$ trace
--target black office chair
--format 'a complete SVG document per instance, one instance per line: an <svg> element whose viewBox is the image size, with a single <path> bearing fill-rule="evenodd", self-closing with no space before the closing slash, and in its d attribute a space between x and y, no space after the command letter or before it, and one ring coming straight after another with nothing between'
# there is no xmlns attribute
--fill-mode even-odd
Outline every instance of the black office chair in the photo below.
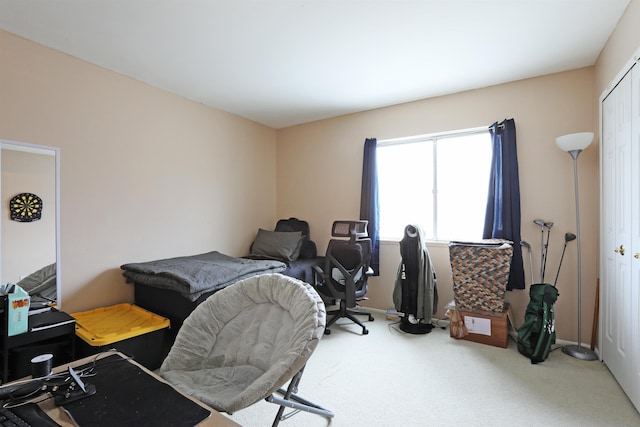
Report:
<svg viewBox="0 0 640 427"><path fill-rule="evenodd" d="M361 326L363 336L369 332L362 322L355 316L360 315L368 316L369 322L374 320L370 313L361 312L351 309L357 306L357 302L366 298L368 276L373 272L370 267L371 253L371 241L368 237L367 228L368 221L361 220L359 221L334 221L332 228L332 237L348 238L348 240L338 239L331 239L328 245L323 266L314 266L315 287L324 299L334 302L339 300L339 309L327 312L328 317L333 315L327 323L325 329L325 334L330 334L329 327L340 318L347 318Z"/></svg>

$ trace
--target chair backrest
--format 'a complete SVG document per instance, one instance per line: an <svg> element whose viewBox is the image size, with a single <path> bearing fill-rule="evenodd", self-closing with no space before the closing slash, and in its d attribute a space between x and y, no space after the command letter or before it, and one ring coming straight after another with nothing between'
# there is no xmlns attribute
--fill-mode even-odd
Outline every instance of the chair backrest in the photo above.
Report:
<svg viewBox="0 0 640 427"><path fill-rule="evenodd" d="M332 237L347 237L352 244L354 241L368 238L367 226L369 221L365 220L339 220L333 222L332 229Z"/></svg>
<svg viewBox="0 0 640 427"><path fill-rule="evenodd" d="M308 222L293 217L288 219L282 219L278 220L274 231L285 232L301 232L303 240L302 241L299 258L304 259L311 259L317 257L317 249L315 243L310 238L310 230Z"/></svg>
<svg viewBox="0 0 640 427"><path fill-rule="evenodd" d="M354 307L356 299L364 295L367 290L367 283L371 254L371 241L368 237L367 228L368 221L362 220L358 221L334 221L332 228L332 237L343 237L349 239L331 239L327 248L324 267L325 279L323 286L317 288L323 293L328 296L346 301L347 307Z"/></svg>

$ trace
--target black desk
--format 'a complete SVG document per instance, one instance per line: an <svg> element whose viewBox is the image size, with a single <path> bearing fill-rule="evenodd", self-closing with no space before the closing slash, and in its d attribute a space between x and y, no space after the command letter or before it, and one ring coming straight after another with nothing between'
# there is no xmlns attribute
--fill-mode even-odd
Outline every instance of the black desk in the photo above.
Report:
<svg viewBox="0 0 640 427"><path fill-rule="evenodd" d="M183 396L210 412L209 416L196 426L201 427L241 427L237 423L192 397L187 395L176 389L159 376L145 368L133 360L127 359L122 353L116 352L112 354L101 355L96 367L97 376L86 378L86 383L96 385L96 394L65 406L66 410L82 419L82 407L91 414L90 421L78 425L85 426L106 425L110 427L114 425L133 425L137 427L171 425L167 419L160 418L164 409L157 406L173 406L166 401L167 396L162 397L160 391L164 386L169 387L174 395L169 397L171 401L177 401ZM63 427L76 427L62 407L55 406L52 398L46 398L38 403L47 414ZM96 355L55 368L53 373L66 371L70 365L76 369L94 361ZM144 397L145 388L159 391L157 398ZM123 413L131 412L123 424L119 424L114 421ZM125 359L112 364L106 359L115 358ZM148 381L152 381L150 387Z"/></svg>
<svg viewBox="0 0 640 427"><path fill-rule="evenodd" d="M118 426L123 427L140 427L145 426L154 427L162 425L171 426L193 427L210 416L211 411L176 391L172 386L149 375L140 367L117 354L102 353L97 361L76 367L78 371L89 370L92 374L84 380L97 390L94 395L63 405L79 426L106 427Z"/></svg>
<svg viewBox="0 0 640 427"><path fill-rule="evenodd" d="M75 359L75 319L71 316L64 312L54 311L56 318L56 323L35 331L33 329L48 323L52 313L48 312L36 314L29 316L29 331L13 336L7 336L7 321L6 310L2 312L2 333L0 337L2 341L2 383L31 375L31 358L44 353L50 353L54 355L54 365L66 363Z"/></svg>

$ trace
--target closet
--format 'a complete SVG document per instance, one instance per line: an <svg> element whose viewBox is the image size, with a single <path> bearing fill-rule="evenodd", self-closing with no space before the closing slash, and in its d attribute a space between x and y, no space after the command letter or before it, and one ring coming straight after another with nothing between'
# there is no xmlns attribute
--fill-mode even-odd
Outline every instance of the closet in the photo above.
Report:
<svg viewBox="0 0 640 427"><path fill-rule="evenodd" d="M602 145L600 153L601 177L601 240L600 257L601 289L600 356L635 406L640 410L640 217L640 64L633 62L609 93L604 93L601 99L601 139Z"/></svg>

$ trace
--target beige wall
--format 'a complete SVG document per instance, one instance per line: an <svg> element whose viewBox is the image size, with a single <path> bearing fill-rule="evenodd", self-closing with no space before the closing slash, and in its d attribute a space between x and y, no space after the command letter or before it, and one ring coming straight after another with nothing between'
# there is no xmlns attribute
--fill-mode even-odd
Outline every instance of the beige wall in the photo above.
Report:
<svg viewBox="0 0 640 427"><path fill-rule="evenodd" d="M244 255L258 227L272 227L275 222L276 131L242 118L189 101L7 33L0 31L0 51L3 57L0 72L0 138L61 148L61 196L62 308L71 312L132 300L133 291L120 274L119 266L124 263L217 250L232 255Z"/></svg>
<svg viewBox="0 0 640 427"><path fill-rule="evenodd" d="M523 213L522 238L534 244L534 254L538 254L539 232L532 222L536 217L554 221L547 270L554 272L561 253L564 233L575 231L572 165L570 157L557 149L553 138L569 132L597 131L598 97L640 44L640 30L634 23L640 19L640 0L633 0L594 68L587 68L315 122L276 131L238 117L191 102L1 31L0 44L4 65L0 69L0 138L61 148L61 213L63 309L74 311L133 299L131 287L123 281L118 267L121 263L216 250L235 255L244 254L258 227L271 228L276 218L294 216L308 220L321 253L327 245L331 221L358 217L362 148L365 137L392 138L487 125L505 118L516 119ZM583 241L583 337L590 337L597 276L598 238L598 141L580 156L581 214ZM559 283L560 295L556 310L558 337L576 340L575 246L568 249ZM369 306L384 309L391 307L393 280L400 257L397 242L387 242L382 245L382 277L372 279ZM441 306L451 298L452 291L446 243L433 243L430 250L438 272ZM508 295L520 324L528 298L526 291L515 291Z"/></svg>
<svg viewBox="0 0 640 427"><path fill-rule="evenodd" d="M601 52L595 66L596 82L596 103L599 109L601 100L610 92L629 69L631 65L639 59L640 49L640 27L637 22L640 22L640 0L631 0L623 16L619 22L614 32ZM597 120L597 131L601 133L600 120ZM608 285L605 280L600 284L603 289ZM638 168L640 165L632 163L632 167Z"/></svg>
<svg viewBox="0 0 640 427"><path fill-rule="evenodd" d="M554 221L547 270L555 273L562 249L564 232L576 232L571 157L555 148L555 136L578 131L594 131L596 140L579 158L582 246L582 337L587 343L591 337L598 269L599 239L599 149L598 98L640 47L640 0L632 0L594 67L571 71L448 96L420 101L293 127L278 131L278 217L296 216L310 220L313 236L322 252L327 246L331 221L340 218L356 218L359 213L359 192L363 142L366 137L391 138L488 125L506 118L515 118L517 130L522 202L522 238L533 244L534 272L538 269L540 234L532 222L536 217ZM558 339L577 340L577 266L575 246L569 245L558 284L560 295L556 308ZM368 306L381 309L392 307L391 295L395 273L400 260L398 242L383 242L381 250L381 277L371 279ZM452 298L452 287L446 242L433 242L429 250L437 269L441 306ZM522 322L528 298L527 291L513 291L506 297L513 305L518 326ZM524 262L528 281L528 262ZM443 316L443 309L435 317Z"/></svg>
<svg viewBox="0 0 640 427"><path fill-rule="evenodd" d="M640 53L640 27L638 24L640 17L640 0L631 0L625 12L601 53L595 65L596 79L596 95L599 97L616 78L625 66L631 61L634 54Z"/></svg>
<svg viewBox="0 0 640 427"><path fill-rule="evenodd" d="M550 243L547 270L555 273L566 232L575 232L572 161L569 155L559 150L555 144L555 136L578 131L594 131L596 112L593 89L594 71L592 67L542 77L330 119L284 129L278 131L278 217L296 216L310 220L312 237L323 252L328 241L331 222L335 219L358 218L363 143L366 137L385 139L482 126L508 118L516 119L522 202L522 237L534 245L534 255L539 255L539 230L532 222L536 217L555 222ZM580 158L580 173L583 237L584 332L589 338L597 277L597 252L598 162L597 149L587 149ZM557 322L560 338L576 339L575 319L576 315L575 279L576 275L575 246L568 248L559 284L561 297L558 302ZM400 260L399 247L394 241L383 245L381 251L382 276L371 279L368 305L380 309L392 307L391 299L395 273ZM452 299L452 284L446 243L430 244L430 253L435 263L442 306ZM521 324L528 299L527 291L514 291L507 296L514 306L516 318ZM460 170L460 179L473 179Z"/></svg>

